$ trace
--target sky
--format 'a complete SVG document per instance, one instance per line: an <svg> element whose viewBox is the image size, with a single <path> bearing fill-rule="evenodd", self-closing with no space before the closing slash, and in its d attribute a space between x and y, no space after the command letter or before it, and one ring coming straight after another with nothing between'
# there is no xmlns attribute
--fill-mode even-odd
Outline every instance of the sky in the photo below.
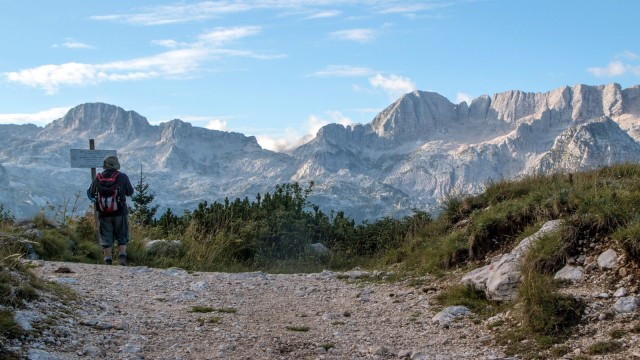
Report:
<svg viewBox="0 0 640 360"><path fill-rule="evenodd" d="M63 116L70 108L84 103L101 102L136 111L153 125L179 118L199 127L254 135L262 147L279 152L300 144L301 139L328 123L365 124L402 95L416 90L437 92L455 103L510 90L545 92L567 85L600 85L616 82L624 88L640 84L640 31L637 26L640 0L278 0L171 1L2 0L0 18L0 124L34 124L42 126Z"/></svg>

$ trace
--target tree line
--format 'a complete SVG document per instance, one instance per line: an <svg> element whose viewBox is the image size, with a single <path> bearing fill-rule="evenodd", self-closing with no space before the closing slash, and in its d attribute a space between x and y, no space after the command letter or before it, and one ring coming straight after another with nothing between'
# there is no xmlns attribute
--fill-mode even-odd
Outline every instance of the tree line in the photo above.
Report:
<svg viewBox="0 0 640 360"><path fill-rule="evenodd" d="M309 244L322 243L334 253L357 257L366 257L387 251L404 243L407 237L432 220L429 214L415 209L413 215L399 219L387 217L370 222L366 221L359 223L345 215L343 211L324 213L319 206L307 201L313 189L313 181L305 189L298 182L277 184L274 191L256 195L255 200L247 198L231 200L226 198L221 202L210 203L203 201L193 210L187 210L181 215L176 214L169 208L156 219L154 215L158 207L150 205L154 198L142 176L140 182L135 186L137 193L133 199L132 222L149 228L162 237L178 237L190 234L203 244L210 243L211 248L227 243L225 256L238 263L255 263L261 261L299 259L309 252Z"/></svg>

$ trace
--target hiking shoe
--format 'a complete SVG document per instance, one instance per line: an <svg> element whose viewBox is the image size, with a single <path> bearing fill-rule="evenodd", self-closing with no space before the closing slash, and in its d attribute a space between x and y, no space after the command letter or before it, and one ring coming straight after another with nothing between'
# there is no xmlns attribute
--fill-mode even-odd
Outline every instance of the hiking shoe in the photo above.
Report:
<svg viewBox="0 0 640 360"><path fill-rule="evenodd" d="M105 264L108 265L112 265L112 259L105 259Z"/></svg>
<svg viewBox="0 0 640 360"><path fill-rule="evenodd" d="M126 266L126 256L120 255L119 258L119 264L122 266Z"/></svg>

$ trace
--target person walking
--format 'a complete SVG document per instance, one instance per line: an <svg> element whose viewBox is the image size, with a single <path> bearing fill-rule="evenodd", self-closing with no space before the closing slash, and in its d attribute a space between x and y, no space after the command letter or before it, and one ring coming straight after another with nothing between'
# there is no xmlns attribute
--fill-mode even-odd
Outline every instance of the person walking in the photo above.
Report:
<svg viewBox="0 0 640 360"><path fill-rule="evenodd" d="M114 242L118 247L118 257L120 265L125 266L127 262L126 247L129 240L128 208L126 202L126 196L132 197L134 189L127 175L120 171L120 165L117 156L107 156L103 162L103 171L96 176L93 180L87 191L87 195L94 204L98 215L99 225L100 243L104 257L105 264L110 265L113 263L113 250Z"/></svg>

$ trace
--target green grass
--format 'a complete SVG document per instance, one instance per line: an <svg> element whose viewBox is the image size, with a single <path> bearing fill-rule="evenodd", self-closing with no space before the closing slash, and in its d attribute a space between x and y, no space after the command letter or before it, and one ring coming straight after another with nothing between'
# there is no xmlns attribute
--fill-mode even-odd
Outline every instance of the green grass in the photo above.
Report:
<svg viewBox="0 0 640 360"><path fill-rule="evenodd" d="M190 311L190 312L195 313L209 313L214 311L214 308L206 306L193 306Z"/></svg>
<svg viewBox="0 0 640 360"><path fill-rule="evenodd" d="M221 322L219 321L223 320L219 317L211 317L207 318L198 318L196 321L200 324L198 325L202 326L206 324L216 324Z"/></svg>
<svg viewBox="0 0 640 360"><path fill-rule="evenodd" d="M496 314L507 305L494 301L488 299L483 291L477 290L471 286L465 285L456 285L444 290L435 297L436 303L442 307L460 305L469 308L472 312L485 318L488 318Z"/></svg>
<svg viewBox="0 0 640 360"><path fill-rule="evenodd" d="M237 313L237 309L235 308L226 308L222 307L224 308L216 308L215 311L221 313Z"/></svg>
<svg viewBox="0 0 640 360"><path fill-rule="evenodd" d="M622 348L621 344L615 341L600 341L591 345L586 349L586 353L590 355L602 355L614 353L619 352Z"/></svg>
<svg viewBox="0 0 640 360"><path fill-rule="evenodd" d="M307 332L311 329L310 328L309 326L286 326L286 329L290 331L299 332Z"/></svg>
<svg viewBox="0 0 640 360"><path fill-rule="evenodd" d="M14 312L10 310L0 310L0 336L2 336L11 339L17 338L23 334L23 331L19 325L15 322L14 317Z"/></svg>
<svg viewBox="0 0 640 360"><path fill-rule="evenodd" d="M319 346L325 350L325 351L329 351L331 349L335 347L336 346L332 343L324 343L326 344L322 344Z"/></svg>

